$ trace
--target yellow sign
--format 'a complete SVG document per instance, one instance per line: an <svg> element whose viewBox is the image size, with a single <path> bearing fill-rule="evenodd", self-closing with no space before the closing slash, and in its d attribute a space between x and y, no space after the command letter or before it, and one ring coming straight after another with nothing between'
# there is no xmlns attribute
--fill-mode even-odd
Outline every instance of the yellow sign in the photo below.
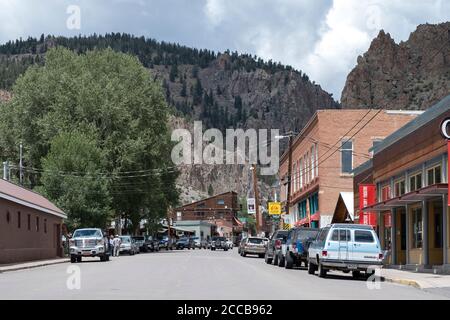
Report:
<svg viewBox="0 0 450 320"><path fill-rule="evenodd" d="M269 202L268 204L269 214L272 215L280 215L281 213L281 203L279 202Z"/></svg>

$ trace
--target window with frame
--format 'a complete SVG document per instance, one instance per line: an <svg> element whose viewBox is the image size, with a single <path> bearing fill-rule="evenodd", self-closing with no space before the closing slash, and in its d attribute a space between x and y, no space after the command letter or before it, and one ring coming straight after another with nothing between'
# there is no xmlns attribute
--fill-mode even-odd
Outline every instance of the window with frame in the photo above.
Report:
<svg viewBox="0 0 450 320"><path fill-rule="evenodd" d="M429 169L427 169L427 181L428 185L431 185L441 183L441 167L440 165Z"/></svg>
<svg viewBox="0 0 450 320"><path fill-rule="evenodd" d="M316 177L318 177L318 158L319 160L318 155L318 145L316 142L315 147L315 158L316 164L315 162Z"/></svg>
<svg viewBox="0 0 450 320"><path fill-rule="evenodd" d="M300 166L300 162L298 159L297 164L296 179L297 191L299 191L301 189L300 184L300 170L301 172Z"/></svg>
<svg viewBox="0 0 450 320"><path fill-rule="evenodd" d="M373 236L372 232L364 230L355 230L354 236L355 238L355 242L364 243L372 243L375 241Z"/></svg>
<svg viewBox="0 0 450 320"><path fill-rule="evenodd" d="M391 197L391 190L390 185L386 185L381 188L381 201L386 201L390 199Z"/></svg>
<svg viewBox="0 0 450 320"><path fill-rule="evenodd" d="M18 227L20 230L21 226L21 212L19 211L17 213L17 217Z"/></svg>
<svg viewBox="0 0 450 320"><path fill-rule="evenodd" d="M297 190L297 165L295 162L293 166L293 171L294 175L292 180L293 184L293 192L295 193Z"/></svg>
<svg viewBox="0 0 450 320"><path fill-rule="evenodd" d="M307 186L309 178L308 171L308 158L306 154L304 157L304 168L305 186Z"/></svg>
<svg viewBox="0 0 450 320"><path fill-rule="evenodd" d="M311 180L314 180L315 176L315 152L314 147L315 149L315 145L314 144L311 148L310 154L311 160Z"/></svg>
<svg viewBox="0 0 450 320"><path fill-rule="evenodd" d="M36 218L36 232L39 232L40 228L40 223L38 215Z"/></svg>
<svg viewBox="0 0 450 320"><path fill-rule="evenodd" d="M351 239L350 230L344 229L336 229L335 231L334 229L332 236L331 241L351 241Z"/></svg>
<svg viewBox="0 0 450 320"><path fill-rule="evenodd" d="M405 185L405 181L403 178L402 180L398 180L395 182L394 183L394 196L397 197L401 196L401 195L405 194L406 190Z"/></svg>
<svg viewBox="0 0 450 320"><path fill-rule="evenodd" d="M27 228L29 232L31 229L31 216L29 213L27 216Z"/></svg>
<svg viewBox="0 0 450 320"><path fill-rule="evenodd" d="M416 209L412 209L412 213L413 231L413 248L422 248L423 231L422 216L422 209L420 208L414 208Z"/></svg>
<svg viewBox="0 0 450 320"><path fill-rule="evenodd" d="M299 170L300 187L301 190L303 187L303 159L300 159L299 166L300 169Z"/></svg>
<svg viewBox="0 0 450 320"><path fill-rule="evenodd" d="M349 174L352 172L353 166L353 141L349 140L346 140L341 142L341 173L345 174Z"/></svg>
<svg viewBox="0 0 450 320"><path fill-rule="evenodd" d="M418 173L410 176L409 179L410 192L418 190L422 188L422 173Z"/></svg>

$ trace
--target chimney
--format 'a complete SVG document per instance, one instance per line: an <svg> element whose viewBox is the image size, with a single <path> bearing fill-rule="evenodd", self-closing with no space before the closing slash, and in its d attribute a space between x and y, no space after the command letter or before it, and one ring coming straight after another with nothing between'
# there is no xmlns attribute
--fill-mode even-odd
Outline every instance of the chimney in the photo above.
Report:
<svg viewBox="0 0 450 320"><path fill-rule="evenodd" d="M8 161L4 161L3 164L3 179L5 180L9 180L9 165Z"/></svg>

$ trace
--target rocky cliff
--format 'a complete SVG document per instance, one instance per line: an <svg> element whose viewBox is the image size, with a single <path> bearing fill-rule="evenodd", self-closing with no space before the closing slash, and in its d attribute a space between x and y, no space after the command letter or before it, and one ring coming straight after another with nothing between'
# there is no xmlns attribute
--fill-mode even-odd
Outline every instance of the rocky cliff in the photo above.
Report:
<svg viewBox="0 0 450 320"><path fill-rule="evenodd" d="M450 22L436 25L427 24L418 26L416 30L412 33L407 41L398 44L391 38L390 34L383 31L372 42L368 51L357 59L357 65L348 76L341 98L341 104L343 108L376 108L399 109L409 109L413 110L426 109L450 93Z"/></svg>

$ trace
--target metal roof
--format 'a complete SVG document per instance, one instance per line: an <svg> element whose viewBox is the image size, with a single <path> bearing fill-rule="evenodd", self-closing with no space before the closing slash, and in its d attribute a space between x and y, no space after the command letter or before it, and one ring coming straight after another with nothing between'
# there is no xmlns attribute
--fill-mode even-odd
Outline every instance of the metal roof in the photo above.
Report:
<svg viewBox="0 0 450 320"><path fill-rule="evenodd" d="M373 148L374 154L378 153L392 145L408 135L422 127L428 123L441 115L450 109L450 94L437 103L398 130L393 133L380 142L377 146Z"/></svg>
<svg viewBox="0 0 450 320"><path fill-rule="evenodd" d="M65 213L46 198L43 196L31 190L27 189L5 180L0 179L0 198L31 208L54 215L64 219L68 218Z"/></svg>

